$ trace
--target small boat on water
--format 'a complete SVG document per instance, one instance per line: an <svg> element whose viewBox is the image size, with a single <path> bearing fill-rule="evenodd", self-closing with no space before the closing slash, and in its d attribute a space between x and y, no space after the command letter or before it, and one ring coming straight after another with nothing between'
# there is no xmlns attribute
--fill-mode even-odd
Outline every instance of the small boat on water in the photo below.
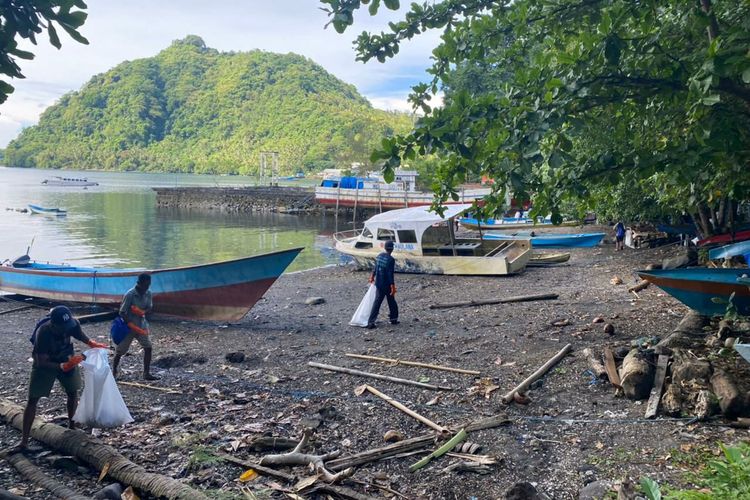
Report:
<svg viewBox="0 0 750 500"><path fill-rule="evenodd" d="M593 247L599 244L605 235L604 233L584 233L562 234L543 234L539 235L532 233L515 233L511 234L493 233L485 233L482 238L494 240L506 240L529 239L531 240L532 247L555 247L559 248L580 247Z"/></svg>
<svg viewBox="0 0 750 500"><path fill-rule="evenodd" d="M750 240L711 249L709 252L709 259L713 260L720 259L725 259L737 256L743 256L746 263L750 264Z"/></svg>
<svg viewBox="0 0 750 500"><path fill-rule="evenodd" d="M750 240L750 230L743 230L733 233L728 233L712 236L698 241L696 245L700 246L722 244L726 244Z"/></svg>
<svg viewBox="0 0 750 500"><path fill-rule="evenodd" d="M42 180L41 185L56 186L83 187L94 186L98 186L97 182L90 181L86 178L74 178L58 176L56 176Z"/></svg>
<svg viewBox="0 0 750 500"><path fill-rule="evenodd" d="M57 208L47 208L39 206L40 205L29 204L28 207L32 214L37 214L57 216L67 216L67 211L63 209Z"/></svg>
<svg viewBox="0 0 750 500"><path fill-rule="evenodd" d="M263 295L296 257L303 248L295 248L286 250L226 261L207 264L154 270L85 268L66 265L45 264L34 262L26 255L12 262L7 262L0 266L0 291L59 301L95 304L107 307L118 307L123 295L134 285L138 274L148 271L152 277L151 287L155 314L198 320L237 321L243 317Z"/></svg>
<svg viewBox="0 0 750 500"><path fill-rule="evenodd" d="M730 297L734 293L733 302L739 314L750 316L750 269L726 269L688 268L684 269L641 271L637 271L640 277L656 285L684 304L702 314L708 316L725 314Z"/></svg>
<svg viewBox="0 0 750 500"><path fill-rule="evenodd" d="M456 238L454 232L455 217L471 208L471 204L447 205L443 217L430 211L429 207L414 207L380 213L366 221L362 230L341 232L334 235L336 250L353 258L360 269L372 269L377 255L382 252L386 241L391 240L396 245L393 252L397 272L457 275L508 275L523 271L531 257L531 245L528 239L524 240L509 241Z"/></svg>
<svg viewBox="0 0 750 500"><path fill-rule="evenodd" d="M553 226L551 219L539 219L535 222L532 218L508 218L479 220L471 217L464 217L459 219L459 222L462 227L472 230L507 230L530 229L547 226L551 227L573 227L581 224L577 221L566 221L557 226Z"/></svg>

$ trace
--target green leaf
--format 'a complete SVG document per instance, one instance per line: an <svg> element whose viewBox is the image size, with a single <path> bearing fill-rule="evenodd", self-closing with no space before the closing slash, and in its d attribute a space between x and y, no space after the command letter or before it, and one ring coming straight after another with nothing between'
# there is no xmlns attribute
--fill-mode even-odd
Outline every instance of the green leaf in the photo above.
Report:
<svg viewBox="0 0 750 500"><path fill-rule="evenodd" d="M391 10L397 10L400 8L400 4L399 0L383 0L384 3L387 8Z"/></svg>
<svg viewBox="0 0 750 500"><path fill-rule="evenodd" d="M661 500L662 496L661 495L660 488L657 482L648 477L643 477L641 480L641 487L645 495L648 500Z"/></svg>
<svg viewBox="0 0 750 500"><path fill-rule="evenodd" d="M395 179L395 170L389 166L388 166L384 168L383 174L383 178L386 183L392 183Z"/></svg>
<svg viewBox="0 0 750 500"><path fill-rule="evenodd" d="M61 43L58 35L57 32L52 23L48 23L48 33L51 45L59 49L61 48Z"/></svg>
<svg viewBox="0 0 750 500"><path fill-rule="evenodd" d="M742 73L742 79L744 83L750 84L750 67L747 67Z"/></svg>
<svg viewBox="0 0 750 500"><path fill-rule="evenodd" d="M617 66L619 64L621 53L621 43L619 37L615 35L606 38L604 51L605 57L608 63L613 66Z"/></svg>
<svg viewBox="0 0 750 500"><path fill-rule="evenodd" d="M371 2L369 6L368 11L371 16L375 16L377 13L379 8L380 2L380 0L371 0Z"/></svg>
<svg viewBox="0 0 750 500"><path fill-rule="evenodd" d="M712 94L702 99L702 103L708 106L712 106L718 103L722 100L721 99L719 94Z"/></svg>

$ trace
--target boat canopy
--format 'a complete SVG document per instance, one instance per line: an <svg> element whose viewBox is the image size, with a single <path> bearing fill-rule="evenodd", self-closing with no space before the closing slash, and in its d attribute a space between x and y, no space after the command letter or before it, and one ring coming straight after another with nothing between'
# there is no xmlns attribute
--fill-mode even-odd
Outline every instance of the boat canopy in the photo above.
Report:
<svg viewBox="0 0 750 500"><path fill-rule="evenodd" d="M423 206L392 210L375 215L365 222L364 236L375 235L377 240L390 239L396 239L391 237L382 237L382 230L387 230L391 234L406 231L413 231L417 241L408 241L413 243L421 242L422 236L425 231L437 223L445 222L470 209L473 204L457 204L446 206L443 217L431 211L430 206ZM403 239L398 237L399 243Z"/></svg>

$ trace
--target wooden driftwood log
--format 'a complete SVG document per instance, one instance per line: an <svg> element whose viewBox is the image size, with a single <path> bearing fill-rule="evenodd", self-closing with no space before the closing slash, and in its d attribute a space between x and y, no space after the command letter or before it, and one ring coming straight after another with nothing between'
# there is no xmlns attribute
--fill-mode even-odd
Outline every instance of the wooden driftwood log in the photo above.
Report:
<svg viewBox="0 0 750 500"><path fill-rule="evenodd" d="M425 389L436 390L452 390L450 387L440 386L389 376L342 367L314 362L308 362L308 366L315 368L342 373L369 378L388 381L404 385L409 385Z"/></svg>
<svg viewBox="0 0 750 500"><path fill-rule="evenodd" d="M127 459L110 446L102 443L80 431L70 430L54 424L45 423L36 418L32 427L31 437L59 451L76 457L97 470L101 470L105 465L109 464L108 477L125 484L135 487L156 497L164 497L176 500L208 500L204 494L179 481L163 475L152 473ZM23 408L6 399L0 399L0 416L4 417L7 423L20 430L22 426Z"/></svg>
<svg viewBox="0 0 750 500"><path fill-rule="evenodd" d="M643 290L647 288L650 284L650 282L645 280L635 285L628 288L628 292L638 292Z"/></svg>
<svg viewBox="0 0 750 500"><path fill-rule="evenodd" d="M582 352L583 356L587 359L587 361L589 368L594 375L596 377L600 379L608 379L607 372L599 356L596 355L593 350L589 348L585 348Z"/></svg>
<svg viewBox="0 0 750 500"><path fill-rule="evenodd" d="M716 369L711 379L711 386L719 401L719 405L723 414L728 418L735 418L739 416L744 416L747 412L746 400L745 396L741 394L727 373L720 369Z"/></svg>
<svg viewBox="0 0 750 500"><path fill-rule="evenodd" d="M625 396L634 400L639 400L648 398L654 381L654 371L651 363L637 349L633 349L628 354L623 361L619 374L622 388Z"/></svg>
<svg viewBox="0 0 750 500"><path fill-rule="evenodd" d="M514 400L514 395L517 393L521 393L527 389L532 383L538 379L548 371L564 357L568 354L572 347L572 344L567 344L554 356L547 361L543 366L538 369L517 386L503 396L502 401L507 404Z"/></svg>
<svg viewBox="0 0 750 500"><path fill-rule="evenodd" d="M19 474L38 486L47 490L56 497L68 500L90 500L90 498L80 494L47 475L40 469L19 452L11 455L4 456L5 460L15 467Z"/></svg>
<svg viewBox="0 0 750 500"><path fill-rule="evenodd" d="M431 309L441 309L459 307L469 307L485 305L489 305L510 303L545 300L554 300L558 298L558 294L550 293L545 294L540 294L502 298L498 299L476 300L450 303L432 304L428 307Z"/></svg>
<svg viewBox="0 0 750 500"><path fill-rule="evenodd" d="M340 456L340 452L336 451L325 455L319 455L307 454L302 452L306 446L309 440L311 432L306 430L298 445L290 452L282 454L264 456L259 462L260 466L283 465L308 465L314 468L315 472L320 476L323 481L330 483L336 482L351 476L354 472L354 468L347 468L337 473L333 473L326 469L324 462Z"/></svg>

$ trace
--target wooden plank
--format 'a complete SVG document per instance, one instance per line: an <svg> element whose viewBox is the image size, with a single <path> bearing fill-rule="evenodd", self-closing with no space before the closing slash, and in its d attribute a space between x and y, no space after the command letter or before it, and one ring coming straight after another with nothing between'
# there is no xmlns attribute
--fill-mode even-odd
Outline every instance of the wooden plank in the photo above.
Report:
<svg viewBox="0 0 750 500"><path fill-rule="evenodd" d="M399 364L408 366L412 366L438 370L477 376L481 375L481 371L463 369L431 364L412 361L408 361L397 359L347 353L346 356L357 359L380 362L397 365Z"/></svg>
<svg viewBox="0 0 750 500"><path fill-rule="evenodd" d="M609 347L605 347L604 350L605 366L610 383L619 389L621 387L621 383L619 375L617 371L616 364L614 359L614 355Z"/></svg>
<svg viewBox="0 0 750 500"><path fill-rule="evenodd" d="M552 293L548 293L546 294L540 294L521 296L511 297L500 299L480 300L476 300L461 302L437 304L432 304L428 307L431 309L440 309L458 307L466 307L486 305L500 304L531 301L546 300L554 300L558 298L558 294Z"/></svg>
<svg viewBox="0 0 750 500"><path fill-rule="evenodd" d="M662 354L658 356L655 380L654 385L651 391L647 405L645 416L646 419L650 419L656 416L661 397L669 359L669 355Z"/></svg>
<svg viewBox="0 0 750 500"><path fill-rule="evenodd" d="M308 362L308 366L315 368L342 373L369 378L388 381L396 383L418 387L425 389L436 390L452 390L450 387L440 386L394 377L383 375L342 367L314 362Z"/></svg>

